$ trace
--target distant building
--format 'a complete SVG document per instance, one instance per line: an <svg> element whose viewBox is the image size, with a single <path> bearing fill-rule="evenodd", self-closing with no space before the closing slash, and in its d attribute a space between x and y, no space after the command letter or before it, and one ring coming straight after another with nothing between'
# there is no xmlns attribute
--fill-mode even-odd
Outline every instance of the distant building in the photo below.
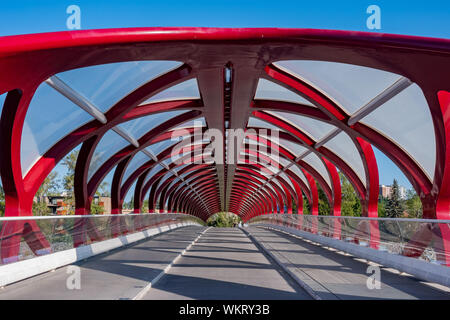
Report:
<svg viewBox="0 0 450 320"><path fill-rule="evenodd" d="M380 195L385 198L386 198L390 197L392 190L392 185L380 185L379 190L379 195ZM407 195L407 191L405 187L399 185L398 187L399 191L400 198L402 199L406 199Z"/></svg>
<svg viewBox="0 0 450 320"><path fill-rule="evenodd" d="M55 196L45 196L43 200L44 200L50 210L52 215L68 215L67 205L65 202L66 195L57 195ZM94 196L93 202L103 207L104 209L104 214L108 214L111 213L111 198L102 196Z"/></svg>

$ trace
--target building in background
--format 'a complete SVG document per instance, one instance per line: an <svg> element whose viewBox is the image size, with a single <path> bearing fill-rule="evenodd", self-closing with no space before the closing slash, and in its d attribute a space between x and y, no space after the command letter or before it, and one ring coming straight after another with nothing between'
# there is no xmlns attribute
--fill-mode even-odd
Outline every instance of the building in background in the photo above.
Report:
<svg viewBox="0 0 450 320"><path fill-rule="evenodd" d="M389 198L391 194L392 190L392 185L380 185L379 188L379 195L385 198ZM398 189L399 189L400 198L402 199L406 199L407 195L407 191L405 187L399 185Z"/></svg>
<svg viewBox="0 0 450 320"><path fill-rule="evenodd" d="M67 215L68 213L67 203L65 201L66 195L62 194L63 195L49 196L44 197L44 201L46 202L47 206L50 210L50 214L55 215ZM104 214L109 214L111 211L111 197L99 196L94 196L93 202L104 208Z"/></svg>

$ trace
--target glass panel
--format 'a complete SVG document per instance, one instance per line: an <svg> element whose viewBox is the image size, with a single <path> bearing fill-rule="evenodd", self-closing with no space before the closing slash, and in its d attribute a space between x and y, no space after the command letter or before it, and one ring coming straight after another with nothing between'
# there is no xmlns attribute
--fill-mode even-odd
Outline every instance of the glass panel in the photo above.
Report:
<svg viewBox="0 0 450 320"><path fill-rule="evenodd" d="M305 176L301 170L298 166L299 165L293 165L287 169L291 171L295 174L301 179L306 186L310 186L309 185Z"/></svg>
<svg viewBox="0 0 450 320"><path fill-rule="evenodd" d="M324 137L332 131L336 127L328 123L303 116L285 112L269 111L267 112L271 114L284 120L289 123L298 128L302 131L306 133L316 141L318 141Z"/></svg>
<svg viewBox="0 0 450 320"><path fill-rule="evenodd" d="M317 171L324 179L330 187L331 189L331 184L327 169L326 168L321 159L314 153L311 153L304 158L302 160L307 163Z"/></svg>
<svg viewBox="0 0 450 320"><path fill-rule="evenodd" d="M113 155L120 150L125 147L129 145L129 143L119 135L110 129L102 138L97 146L91 161L88 173L88 179L90 179L101 166L107 160Z"/></svg>
<svg viewBox="0 0 450 320"><path fill-rule="evenodd" d="M267 122L254 117L249 117L249 120L247 125L248 127L263 128L267 129L276 130L280 131L285 132L284 130L278 127Z"/></svg>
<svg viewBox="0 0 450 320"><path fill-rule="evenodd" d="M159 187L161 187L165 181L174 176L172 172L170 171L168 171L163 177L160 182L158 186Z"/></svg>
<svg viewBox="0 0 450 320"><path fill-rule="evenodd" d="M173 168L174 171L178 173L178 172L190 164L183 164L179 166Z"/></svg>
<svg viewBox="0 0 450 320"><path fill-rule="evenodd" d="M150 103L166 101L172 100L195 99L200 99L200 95L198 87L197 80L195 79L191 79L171 87L153 96L147 100L143 103L141 105Z"/></svg>
<svg viewBox="0 0 450 320"><path fill-rule="evenodd" d="M279 178L280 177L286 181L295 193L295 189L291 181L287 175L286 173L282 172L279 174Z"/></svg>
<svg viewBox="0 0 450 320"><path fill-rule="evenodd" d="M155 174L160 172L162 170L166 170L163 167L158 164L155 164L155 165L150 171L147 175L146 180L145 178L144 186Z"/></svg>
<svg viewBox="0 0 450 320"><path fill-rule="evenodd" d="M160 162L162 164L166 164L164 165L170 166L170 165L173 161L174 160L170 157Z"/></svg>
<svg viewBox="0 0 450 320"><path fill-rule="evenodd" d="M275 65L310 84L327 95L351 114L367 103L377 95L401 77L396 74L376 69L349 64L323 61L297 60L290 60L288 61L278 61Z"/></svg>
<svg viewBox="0 0 450 320"><path fill-rule="evenodd" d="M264 79L259 79L258 86L255 95L255 99L260 99L281 101L298 103L313 106L311 103L299 95L290 90L287 89L271 81Z"/></svg>
<svg viewBox="0 0 450 320"><path fill-rule="evenodd" d="M81 68L68 71L58 74L59 77L70 86L88 99L103 112L105 112L121 99L142 85L171 70L183 64L175 61L132 61L128 62L113 63Z"/></svg>
<svg viewBox="0 0 450 320"><path fill-rule="evenodd" d="M201 128L206 127L206 122L204 117L203 117L195 119L191 120L190 120L174 128L173 130L177 129L190 128Z"/></svg>
<svg viewBox="0 0 450 320"><path fill-rule="evenodd" d="M436 146L433 122L428 106L427 102L419 86L414 84L409 87L364 118L361 122L371 126L393 140L407 152L422 166L432 181L433 180L435 168L436 156Z"/></svg>
<svg viewBox="0 0 450 320"><path fill-rule="evenodd" d="M119 126L127 131L131 135L136 139L140 138L145 134L164 122L170 119L179 115L188 112L184 110L182 111L176 111L164 112L150 115L146 116L136 119L128 121L119 125Z"/></svg>
<svg viewBox="0 0 450 320"><path fill-rule="evenodd" d="M3 93L5 94L1 94L0 97L0 115L1 115L5 99L6 99L7 93Z"/></svg>
<svg viewBox="0 0 450 320"><path fill-rule="evenodd" d="M168 148L173 146L179 142L178 140L174 141L169 139L167 139L151 145L148 147L146 149L156 156L160 153Z"/></svg>
<svg viewBox="0 0 450 320"><path fill-rule="evenodd" d="M335 153L349 165L356 173L361 180L364 185L366 185L366 179L365 172L363 164L362 159L355 145L349 136L345 132L341 132L335 137L324 145L326 147Z"/></svg>
<svg viewBox="0 0 450 320"><path fill-rule="evenodd" d="M122 179L122 183L126 183L125 182L128 178L134 172L141 166L152 159L142 152L138 152L132 159L129 163L125 171Z"/></svg>
<svg viewBox="0 0 450 320"><path fill-rule="evenodd" d="M46 84L47 83L41 83L32 99L26 116L22 134L21 147L21 157L22 173L24 177L28 171L36 161L58 141L71 132L94 118L84 111Z"/></svg>
<svg viewBox="0 0 450 320"><path fill-rule="evenodd" d="M284 147L294 154L293 155L297 158L298 157L307 151L307 148L304 147L297 143L296 143L283 139L280 138L280 145Z"/></svg>

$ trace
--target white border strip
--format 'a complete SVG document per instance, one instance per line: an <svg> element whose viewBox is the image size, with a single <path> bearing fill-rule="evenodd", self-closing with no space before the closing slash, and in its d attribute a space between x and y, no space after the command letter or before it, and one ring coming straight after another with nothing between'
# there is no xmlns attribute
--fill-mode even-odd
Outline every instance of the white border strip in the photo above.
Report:
<svg viewBox="0 0 450 320"><path fill-rule="evenodd" d="M0 266L0 287L32 277L90 257L127 245L152 236L171 230L190 225L198 225L190 221L180 223L147 229L146 230L90 244L33 258L4 265Z"/></svg>
<svg viewBox="0 0 450 320"><path fill-rule="evenodd" d="M182 256L195 244L206 231L207 231L212 227L209 227L199 234L197 238L192 241L183 251L174 258L172 262L168 265L150 282L131 300L141 300L156 283L161 279Z"/></svg>

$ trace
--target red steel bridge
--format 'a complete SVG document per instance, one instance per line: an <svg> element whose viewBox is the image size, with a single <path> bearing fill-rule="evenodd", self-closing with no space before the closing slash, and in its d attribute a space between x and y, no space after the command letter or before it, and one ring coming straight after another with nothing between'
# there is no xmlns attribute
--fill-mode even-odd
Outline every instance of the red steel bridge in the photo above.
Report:
<svg viewBox="0 0 450 320"><path fill-rule="evenodd" d="M46 220L32 217L32 207L36 192L58 163L74 150L79 150L74 179L75 216L71 226L66 226L74 249L160 225L185 217L200 224L216 213L224 211L236 214L246 223L289 228L343 242L351 238L351 244L369 243L367 248L377 250L403 230L401 257L421 257L431 246L441 267L450 264L450 40L409 36L343 31L296 29L138 28L75 31L0 37L0 174L5 196L5 217L1 222L1 263L11 266L21 260L21 243L26 243L35 256L55 253ZM423 203L423 220L408 222L378 218L379 171L373 147L381 151L404 173ZM354 188L362 206L362 218L353 220L341 217L341 172ZM98 188L109 177L112 210L101 224L91 216L91 202ZM319 190L324 192L330 206L326 218L318 214ZM126 196L133 198L134 212L128 216L121 213ZM308 200L311 213L303 215L303 198ZM401 227L390 233L386 225L394 222ZM144 200L148 200L150 215L142 210Z"/></svg>

